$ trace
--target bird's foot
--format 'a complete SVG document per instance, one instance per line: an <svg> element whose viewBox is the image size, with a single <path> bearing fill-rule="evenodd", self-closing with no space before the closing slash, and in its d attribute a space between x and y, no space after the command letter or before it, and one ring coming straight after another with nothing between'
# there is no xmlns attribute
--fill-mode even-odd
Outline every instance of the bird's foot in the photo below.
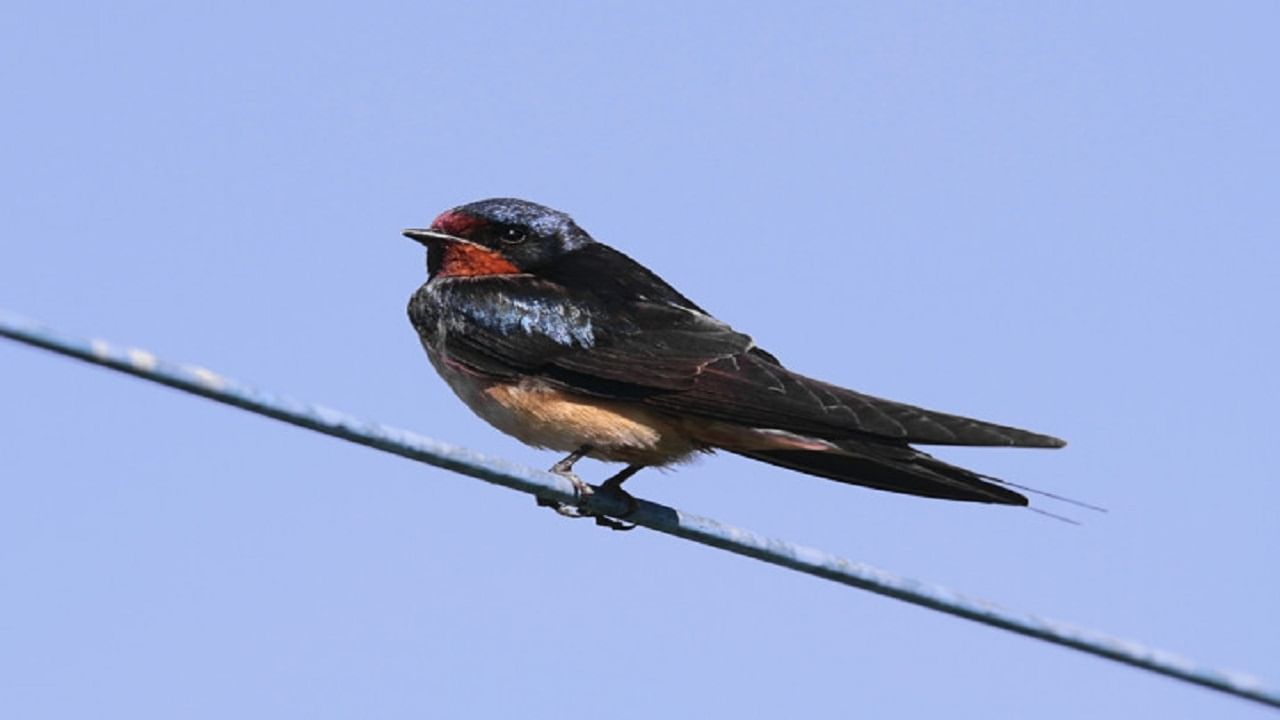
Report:
<svg viewBox="0 0 1280 720"><path fill-rule="evenodd" d="M591 486L580 479L573 471L573 467L576 462L586 456L593 449L588 445L584 445L559 461L549 468L548 472L561 476L570 481L575 488L575 503L567 503L538 496L536 500L537 505L543 507L550 507L558 513L565 517L578 518L592 516L579 508L582 500L593 493Z"/></svg>
<svg viewBox="0 0 1280 720"><path fill-rule="evenodd" d="M570 481L574 487L576 499L574 503L567 503L542 497L536 497L537 506L549 507L562 516L573 518L593 518L597 525L618 531L628 531L635 528L634 524L620 521L582 507L582 503L590 496L599 494L623 500L627 508L622 518L633 513L637 505L635 498L620 488L620 482L614 482L614 477L602 484L599 493L590 485L579 478L572 470L572 465L585 453L576 453L558 462L550 468L549 472L559 475Z"/></svg>
<svg viewBox="0 0 1280 720"><path fill-rule="evenodd" d="M599 514L594 514L596 524L617 531L629 531L635 528L637 524L625 522L625 518L629 517L639 506L634 496L622 489L620 482L616 483L611 480L602 484L595 494L601 497L610 497L620 501L626 506L625 511L617 516L618 519Z"/></svg>
<svg viewBox="0 0 1280 720"><path fill-rule="evenodd" d="M574 503L567 503L539 496L535 499L539 506L550 507L559 514L566 517L576 518L592 517L596 514L581 509L581 503L585 498L594 494L594 490L589 484L582 480L571 470L573 462L570 458L566 458L550 468L549 472L560 476L570 481L574 488L576 498Z"/></svg>

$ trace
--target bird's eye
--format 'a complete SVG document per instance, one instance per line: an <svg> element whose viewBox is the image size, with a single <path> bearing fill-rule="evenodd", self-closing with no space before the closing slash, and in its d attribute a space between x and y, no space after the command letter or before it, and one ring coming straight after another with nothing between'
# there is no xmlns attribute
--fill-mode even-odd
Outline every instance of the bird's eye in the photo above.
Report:
<svg viewBox="0 0 1280 720"><path fill-rule="evenodd" d="M524 242L527 238L527 234L523 229L512 227L504 230L501 235L500 238L503 243L515 245Z"/></svg>

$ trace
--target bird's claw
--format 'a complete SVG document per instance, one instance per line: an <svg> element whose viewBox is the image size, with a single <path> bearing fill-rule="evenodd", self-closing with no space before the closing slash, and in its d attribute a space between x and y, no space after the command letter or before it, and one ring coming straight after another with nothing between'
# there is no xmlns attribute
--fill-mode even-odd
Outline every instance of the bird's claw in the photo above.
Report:
<svg viewBox="0 0 1280 720"><path fill-rule="evenodd" d="M624 521L616 520L607 516L596 514L594 516L595 523L599 526L608 528L615 531L631 531L638 526L634 523L629 523Z"/></svg>
<svg viewBox="0 0 1280 720"><path fill-rule="evenodd" d="M594 518L597 525L617 531L630 531L636 527L635 523L624 522L624 519L630 516L637 509L637 502L634 497L619 487L606 485L602 485L600 495L614 497L623 501L627 510L618 516L619 519L599 514L594 514Z"/></svg>
<svg viewBox="0 0 1280 720"><path fill-rule="evenodd" d="M576 499L574 503L567 503L538 496L536 502L538 506L549 507L562 516L572 518L592 518L598 526L605 527L617 531L628 531L634 529L636 525L611 518L596 512L584 509L581 504L586 498L595 494L595 489L567 468L562 467L563 461L550 468L551 472L569 480L574 486ZM606 484L601 487L605 494L623 499L627 506L627 511L621 517L629 516L636 508L636 499L620 488Z"/></svg>

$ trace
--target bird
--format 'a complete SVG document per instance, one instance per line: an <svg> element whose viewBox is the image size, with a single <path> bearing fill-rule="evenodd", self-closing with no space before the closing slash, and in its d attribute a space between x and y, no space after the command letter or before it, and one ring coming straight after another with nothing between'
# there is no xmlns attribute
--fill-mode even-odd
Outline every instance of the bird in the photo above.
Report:
<svg viewBox="0 0 1280 720"><path fill-rule="evenodd" d="M533 447L569 453L549 470L571 480L580 497L593 491L572 470L582 457L626 464L598 488L634 501L621 484L643 468L671 466L717 449L837 482L929 498L1017 506L1030 504L1013 484L942 461L915 445L1061 448L1066 442L1052 436L872 396L794 372L744 334L709 313L637 261L594 238L563 212L519 198L489 198L445 210L427 228L403 230L405 236L426 246L427 281L411 296L407 314L433 367L465 405L497 429ZM542 501L567 514L576 514L569 505Z"/></svg>

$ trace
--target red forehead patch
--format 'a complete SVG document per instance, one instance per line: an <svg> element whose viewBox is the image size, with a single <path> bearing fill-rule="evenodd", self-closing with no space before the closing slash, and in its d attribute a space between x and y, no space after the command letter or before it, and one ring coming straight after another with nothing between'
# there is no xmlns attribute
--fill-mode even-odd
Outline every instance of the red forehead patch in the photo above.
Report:
<svg viewBox="0 0 1280 720"><path fill-rule="evenodd" d="M436 273L435 277L476 277L481 276L520 273L519 268L496 251L476 245L458 242L444 242L443 253L439 269Z"/></svg>
<svg viewBox="0 0 1280 720"><path fill-rule="evenodd" d="M431 225L431 229L458 237L468 238L474 231L487 224L484 220L464 213L450 210L443 213L436 218Z"/></svg>

